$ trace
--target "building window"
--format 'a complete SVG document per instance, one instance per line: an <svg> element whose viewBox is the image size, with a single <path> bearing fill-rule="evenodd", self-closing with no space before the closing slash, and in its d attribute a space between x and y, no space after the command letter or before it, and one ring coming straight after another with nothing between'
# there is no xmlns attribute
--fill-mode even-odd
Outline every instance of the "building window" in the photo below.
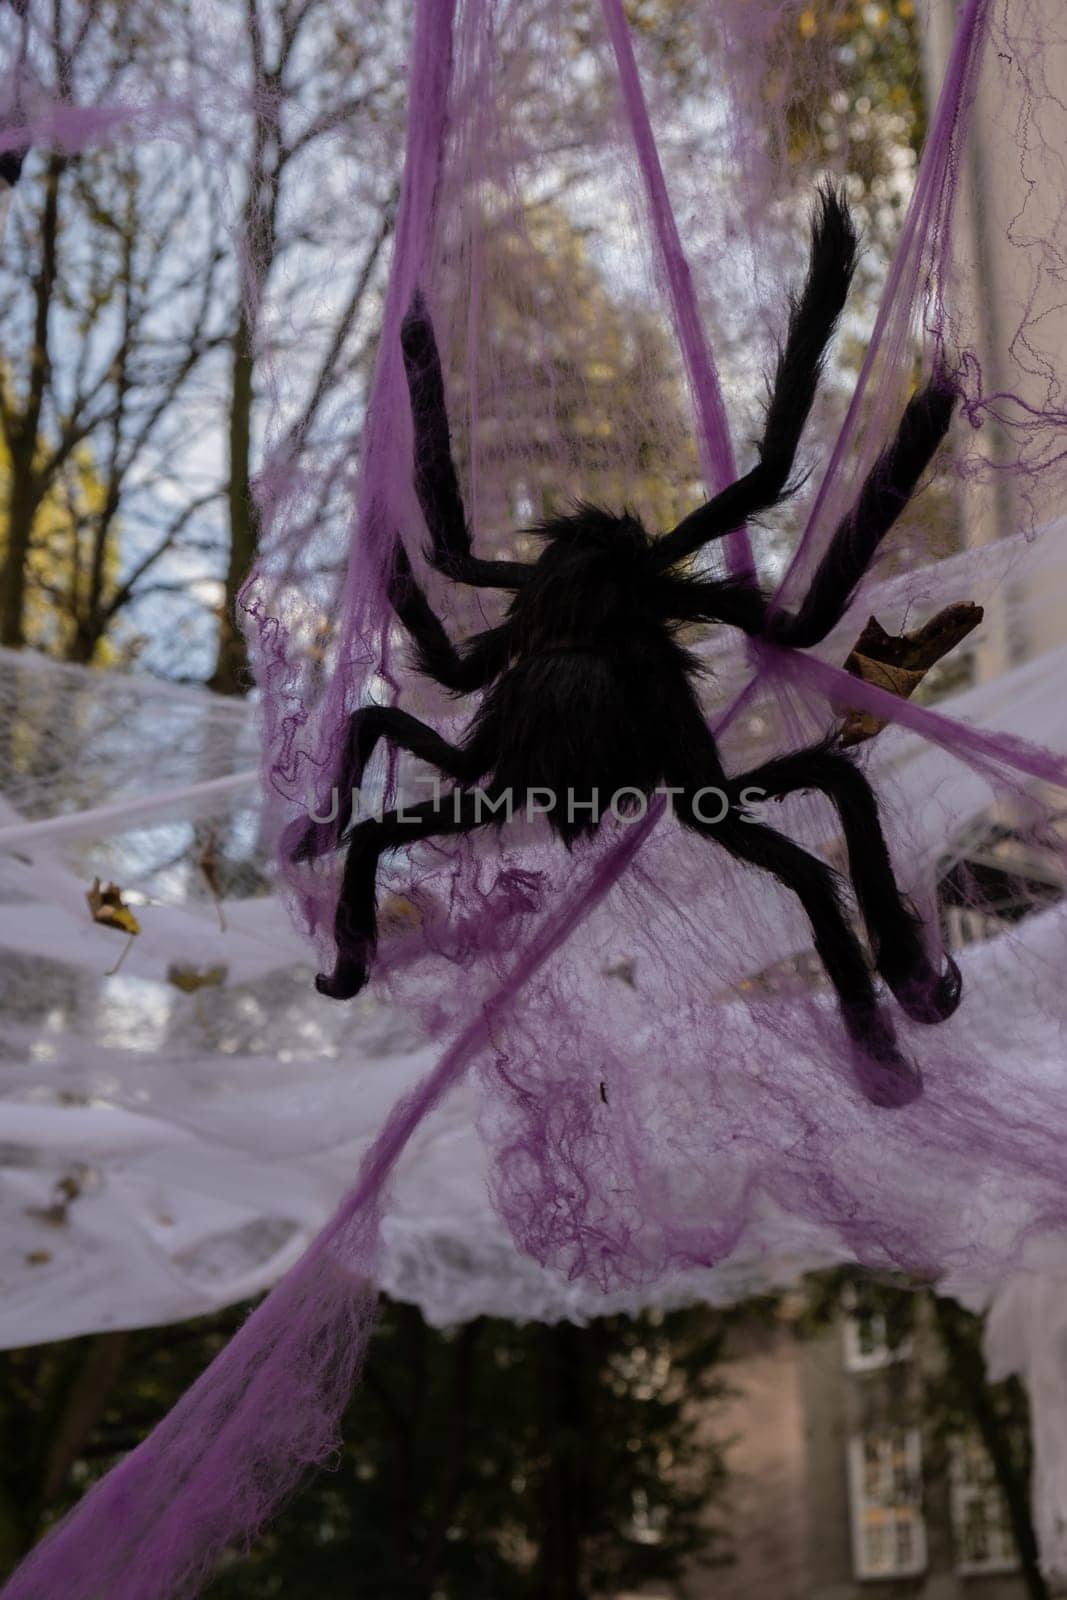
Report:
<svg viewBox="0 0 1067 1600"><path fill-rule="evenodd" d="M863 1316L851 1311L846 1317L844 1325L844 1349L846 1369L850 1372L859 1372L877 1369L895 1361L909 1358L912 1350L911 1340L907 1338L892 1348L888 1343L886 1319L882 1313L876 1312Z"/></svg>
<svg viewBox="0 0 1067 1600"><path fill-rule="evenodd" d="M858 1579L913 1576L924 1571L926 1564L926 1536L921 1504L921 1444L918 1430L893 1430L856 1436L849 1442L848 1473L854 1572Z"/></svg>
<svg viewBox="0 0 1067 1600"><path fill-rule="evenodd" d="M989 1457L980 1440L973 1436L960 1436L951 1441L950 1472L952 1521L955 1544L957 1571L962 1575L1013 1570L1019 1565L1006 1504L996 1481Z"/></svg>
<svg viewBox="0 0 1067 1600"><path fill-rule="evenodd" d="M1012 924L995 914L977 908L951 905L945 908L945 928L947 941L951 949L960 949L968 945L989 940L1004 932Z"/></svg>

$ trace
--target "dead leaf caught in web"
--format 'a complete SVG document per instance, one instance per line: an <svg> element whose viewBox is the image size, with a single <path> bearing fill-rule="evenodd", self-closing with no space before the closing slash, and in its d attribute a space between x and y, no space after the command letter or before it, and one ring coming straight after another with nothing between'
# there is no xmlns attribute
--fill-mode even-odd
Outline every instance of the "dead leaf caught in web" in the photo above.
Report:
<svg viewBox="0 0 1067 1600"><path fill-rule="evenodd" d="M133 912L125 902L121 888L113 883L101 884L100 878L94 878L93 884L86 896L93 922L100 926L113 929L127 936L127 943L114 966L105 975L112 976L117 973L133 944L133 940L141 931L141 926Z"/></svg>
<svg viewBox="0 0 1067 1600"><path fill-rule="evenodd" d="M202 969L193 966L171 965L167 972L167 981L182 992L187 994L196 992L205 988L221 986L225 981L228 969L224 964Z"/></svg>
<svg viewBox="0 0 1067 1600"><path fill-rule="evenodd" d="M890 636L875 617L871 617L845 662L845 669L855 677L904 699L909 699L930 669L978 626L983 617L983 608L969 601L948 606L915 632ZM884 720L865 710L848 710L840 731L840 744L846 748L874 738L886 724Z"/></svg>
<svg viewBox="0 0 1067 1600"><path fill-rule="evenodd" d="M121 889L114 883L101 884L100 878L96 878L86 896L93 922L134 937L141 932L140 924L129 906L125 903Z"/></svg>
<svg viewBox="0 0 1067 1600"><path fill-rule="evenodd" d="M421 925L422 913L412 901L400 895L391 894L384 900L378 915L379 927L395 935L409 932Z"/></svg>

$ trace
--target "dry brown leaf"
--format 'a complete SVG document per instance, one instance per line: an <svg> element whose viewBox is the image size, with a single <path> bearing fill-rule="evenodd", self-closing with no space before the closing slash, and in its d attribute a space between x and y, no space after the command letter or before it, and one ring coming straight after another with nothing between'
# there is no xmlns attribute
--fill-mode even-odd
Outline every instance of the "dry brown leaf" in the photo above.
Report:
<svg viewBox="0 0 1067 1600"><path fill-rule="evenodd" d="M197 863L214 901L221 931L226 931L221 878L220 871L221 859L218 848L218 843L214 830L209 828L202 847L197 857Z"/></svg>
<svg viewBox="0 0 1067 1600"><path fill-rule="evenodd" d="M421 911L413 902L399 895L392 894L385 899L378 914L379 926L383 932L390 932L396 934L407 932L421 925L423 919Z"/></svg>
<svg viewBox="0 0 1067 1600"><path fill-rule="evenodd" d="M123 898L123 894L119 886L113 883L101 884L100 878L94 878L93 885L86 895L93 922L101 926L111 928L132 937L142 932L139 922Z"/></svg>
<svg viewBox="0 0 1067 1600"><path fill-rule="evenodd" d="M228 968L224 965L219 965L204 969L199 969L193 966L171 965L167 972L167 981L182 992L188 994L205 988L221 986L226 980Z"/></svg>
<svg viewBox="0 0 1067 1600"><path fill-rule="evenodd" d="M25 1207L25 1214L35 1220L54 1227L65 1226L69 1220L69 1209L72 1203L81 1196L83 1190L82 1179L72 1171L59 1179L54 1186L51 1203L45 1207Z"/></svg>
<svg viewBox="0 0 1067 1600"><path fill-rule="evenodd" d="M58 1227L66 1225L69 1219L68 1214L68 1204L58 1200L46 1207L24 1207L24 1214L34 1220L49 1226Z"/></svg>
<svg viewBox="0 0 1067 1600"><path fill-rule="evenodd" d="M903 699L908 699L934 665L946 655L978 626L983 617L983 608L971 602L961 602L945 608L919 629L897 636L889 635L875 617L871 617L845 662L845 669L854 676ZM853 746L874 737L887 723L866 710L848 710L840 731L840 743L845 747Z"/></svg>

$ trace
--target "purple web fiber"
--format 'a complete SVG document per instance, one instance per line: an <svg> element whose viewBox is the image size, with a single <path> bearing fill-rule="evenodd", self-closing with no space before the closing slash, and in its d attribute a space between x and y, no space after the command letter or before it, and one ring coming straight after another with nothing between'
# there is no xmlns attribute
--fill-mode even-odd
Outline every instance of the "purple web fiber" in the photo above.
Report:
<svg viewBox="0 0 1067 1600"><path fill-rule="evenodd" d="M708 486L715 493L733 481L737 472L721 385L696 299L690 267L679 235L633 51L632 39L621 0L602 0L602 8L617 63L625 110L646 189L649 216L668 283L675 330L682 349L699 420L699 434ZM731 569L754 576L755 566L747 530L741 528L728 537L727 548Z"/></svg>
<svg viewBox="0 0 1067 1600"><path fill-rule="evenodd" d="M989 0L968 0L957 24L950 57L909 206L859 377L803 533L774 598L779 603L795 573L803 568L825 526L825 513L840 480L848 451L856 446L862 407L879 360L885 360L886 345L893 356L903 355L909 334L913 307L924 292L933 288L937 308L932 321L937 365L945 371L945 309L941 298L949 270L950 229L960 180L960 145L965 139L989 27ZM886 402L875 404L875 417L884 428L889 417Z"/></svg>
<svg viewBox="0 0 1067 1600"><path fill-rule="evenodd" d="M156 131L169 120L176 123L188 113L190 103L177 99L147 103L112 104L96 107L78 107L59 103L49 106L36 105L33 115L17 122L8 121L0 127L0 152L27 150L36 146L56 147L73 154L104 144L123 131L151 128Z"/></svg>
<svg viewBox="0 0 1067 1600"><path fill-rule="evenodd" d="M387 1180L412 1133L485 1048L495 1017L504 1012L622 875L662 813L662 804L596 864L581 892L559 905L482 1010L464 1029L427 1080L396 1107L363 1164L358 1182L306 1254L172 1412L41 1544L4 1589L10 1600L40 1600L61 1592L72 1600L145 1600L196 1593L229 1543L254 1536L307 1469L328 1456L369 1335L378 1216ZM385 397L403 382L396 353L398 324L428 245L446 113L452 22L451 7L424 0L417 11L405 184L382 348L369 422L360 528L379 531L373 470L377 432L388 424ZM349 580L354 596L349 638L368 624L388 550L364 550L357 532ZM285 671L281 651L274 655L275 671Z"/></svg>
<svg viewBox="0 0 1067 1600"><path fill-rule="evenodd" d="M946 317L942 297L947 276L950 231L960 179L960 148L974 104L976 82L988 34L989 0L968 0L956 24L952 51L923 153L916 182L861 371L841 429L829 459L802 536L778 588L774 602L781 602L793 577L810 558L816 541L825 530L827 508L842 478L847 453L856 446L863 404L879 361L899 359L906 347L914 306L926 290L934 289L936 307L932 327L936 348L935 365L946 370ZM890 393L888 405L883 401L874 405L875 416L884 429L895 397Z"/></svg>
<svg viewBox="0 0 1067 1600"><path fill-rule="evenodd" d="M153 1435L100 1485L24 1566L6 1591L13 1599L150 1600L195 1591L228 1543L253 1536L307 1468L327 1456L369 1333L379 1210L399 1156L424 1119L498 1036L560 949L606 903L660 827L662 804L595 857L578 881L561 892L535 932L465 1015L434 1072L396 1107L363 1163L357 1183L306 1255ZM381 513L393 469L386 446L405 416L406 398L399 352L398 326L415 285L431 270L459 15L469 51L480 13L476 4L459 10L448 0L420 0L414 33L405 177L380 350L365 437L359 507L345 587L337 669L317 712L323 736L313 762L296 748L308 712L287 678L291 668L283 626L251 585L246 604L260 626L261 680L265 693L268 784L288 799L301 762L331 771L343 727L371 668L376 646L389 624L384 582L396 529ZM732 474L732 457L715 364L706 343L619 0L603 0L604 16L619 67L624 107L646 189L648 209L692 390L705 465L716 488ZM956 151L986 14L982 0L972 0L964 15L875 341L898 354L920 281L919 252L947 223L958 178ZM1007 736L980 733L856 681L823 661L771 652L762 676L811 686L814 700L830 697L886 715L981 765L1063 783L1064 763ZM809 1186L784 1166L777 1197L797 1210L846 1219L846 1236L858 1255L873 1254L872 1240L904 1264L938 1266L901 1224L855 1214L848 1189L825 1170L813 1106L806 1131L819 1181ZM558 1259L568 1211L550 1182L538 1197L554 1205L525 1205L534 1188L513 1190L499 1202L522 1243L545 1259ZM606 1219L599 1267L578 1250L563 1264L568 1270L655 1277L667 1258L652 1248L631 1254ZM714 1259L740 1236L744 1208L739 1201L719 1227L673 1221L671 1250L687 1262ZM530 1124L505 1147L506 1161L534 1167L548 1144L540 1103L519 1093L510 1109L518 1121L531 1104ZM646 1221L670 1209L651 1181L638 1191ZM843 434L825 481L834 490L847 442ZM950 1126L949 1099L935 1098L932 1121ZM901 1141L921 1118L914 1110L891 1137ZM743 702L737 699L716 724L719 731L736 719ZM869 1127L869 1110L851 1111L854 1124ZM1025 1138L1016 1131L1007 1142L1024 1154ZM286 463L274 463L275 483L286 479ZM1059 1171L1046 1155L1050 1185Z"/></svg>
<svg viewBox="0 0 1067 1600"><path fill-rule="evenodd" d="M260 574L253 570L239 599L259 657L257 670L264 693L264 778L268 795L289 796L310 769L314 775L335 771L344 725L373 665L389 681L387 632L392 612L385 590L397 530L381 509L388 502L389 440L407 406L399 338L400 323L427 263L431 243L445 138L452 71L455 0L421 0L416 9L412 42L406 148L393 260L386 295L378 357L362 442L364 462L344 584L337 599L342 621L338 646L339 663L318 711L319 746L311 757L300 739L309 718L297 687L300 665L291 655L286 627L260 592ZM288 454L270 462L258 482L258 496L267 524L301 476ZM316 927L324 913L283 851L278 865L303 905L309 925Z"/></svg>
<svg viewBox="0 0 1067 1600"><path fill-rule="evenodd" d="M1049 751L1006 733L991 733L971 727L930 708L905 700L872 683L864 682L811 655L782 656L784 672L803 683L809 684L832 704L854 706L888 722L893 721L952 752L955 756L992 776L1003 776L1009 771L1062 788L1067 788L1067 760Z"/></svg>
<svg viewBox="0 0 1067 1600"><path fill-rule="evenodd" d="M377 1219L365 1210L355 1225L340 1214L146 1441L116 1467L40 1544L5 1587L4 1594L17 1598L68 1596L76 1600L161 1600L199 1593L227 1545L251 1538L296 1486L309 1466L323 1462L338 1443L337 1423L356 1376L370 1332L376 1299L372 1278Z"/></svg>

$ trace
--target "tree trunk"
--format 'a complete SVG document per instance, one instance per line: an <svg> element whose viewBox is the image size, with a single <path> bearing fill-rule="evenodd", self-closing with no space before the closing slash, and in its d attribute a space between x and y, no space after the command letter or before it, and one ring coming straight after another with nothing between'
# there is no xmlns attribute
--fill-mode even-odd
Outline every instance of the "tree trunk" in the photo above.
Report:
<svg viewBox="0 0 1067 1600"><path fill-rule="evenodd" d="M25 613L28 565L34 524L39 498L34 480L31 445L29 452L22 448L11 452L9 497L7 510L3 567L0 573L0 644L12 648L21 648L25 642Z"/></svg>
<svg viewBox="0 0 1067 1600"><path fill-rule="evenodd" d="M57 1426L47 1448L41 1485L41 1505L45 1510L63 1491L70 1471L104 1412L109 1398L121 1374L126 1357L129 1335L125 1332L96 1335L91 1341L84 1360L67 1392Z"/></svg>
<svg viewBox="0 0 1067 1600"><path fill-rule="evenodd" d="M79 665L90 665L105 630L98 619L87 619L75 613L73 629L66 655L66 660Z"/></svg>
<svg viewBox="0 0 1067 1600"><path fill-rule="evenodd" d="M946 1361L958 1379L959 1399L967 1406L990 1459L999 1488L1005 1501L1020 1562L1021 1576L1030 1600L1050 1600L1050 1590L1040 1569L1037 1540L1031 1516L1029 1474L1016 1460L1010 1428L1001 1416L988 1384L979 1334L968 1316L955 1302L934 1295L931 1301Z"/></svg>
<svg viewBox="0 0 1067 1600"><path fill-rule="evenodd" d="M587 1486L583 1462L586 1400L582 1366L582 1332L568 1323L544 1328L541 1345L542 1413L544 1421L543 1448L546 1457L541 1487L541 1533L535 1588L539 1600L586 1600L582 1577L582 1528Z"/></svg>
<svg viewBox="0 0 1067 1600"><path fill-rule="evenodd" d="M220 618L216 666L209 686L217 692L234 695L245 693L250 685L247 651L237 617L237 594L255 559L259 536L259 517L251 495L251 423L254 367L252 330L246 315L242 314L233 341L232 383L229 430L230 472L228 495L230 542L222 614Z"/></svg>
<svg viewBox="0 0 1067 1600"><path fill-rule="evenodd" d="M31 1352L37 1359L23 1374L23 1382L6 1384L6 1402L0 1414L0 1446L8 1469L0 1473L0 1577L14 1569L41 1536L48 1514L65 1499L71 1469L85 1451L124 1370L130 1335L118 1331Z"/></svg>
<svg viewBox="0 0 1067 1600"><path fill-rule="evenodd" d="M0 644L19 649L25 642L26 579L34 521L43 491L36 478L35 465L42 408L51 373L48 343L50 312L57 274L59 223L59 183L68 158L57 152L50 157L45 179L45 194L40 223L41 257L33 278L34 324L28 386L24 408L8 425L8 445L10 456L10 484L6 522L6 545L0 575Z"/></svg>
<svg viewBox="0 0 1067 1600"><path fill-rule="evenodd" d="M416 1586L417 1592L430 1600L439 1587L438 1576L447 1537L460 1500L470 1418L469 1414L473 1359L481 1324L477 1319L464 1325L455 1337L448 1432L435 1514L427 1535Z"/></svg>
<svg viewBox="0 0 1067 1600"><path fill-rule="evenodd" d="M7 1474L0 1490L0 1580L4 1579L14 1571L34 1543L36 1528L35 1508L28 1506L25 1495L19 1491L13 1475Z"/></svg>

